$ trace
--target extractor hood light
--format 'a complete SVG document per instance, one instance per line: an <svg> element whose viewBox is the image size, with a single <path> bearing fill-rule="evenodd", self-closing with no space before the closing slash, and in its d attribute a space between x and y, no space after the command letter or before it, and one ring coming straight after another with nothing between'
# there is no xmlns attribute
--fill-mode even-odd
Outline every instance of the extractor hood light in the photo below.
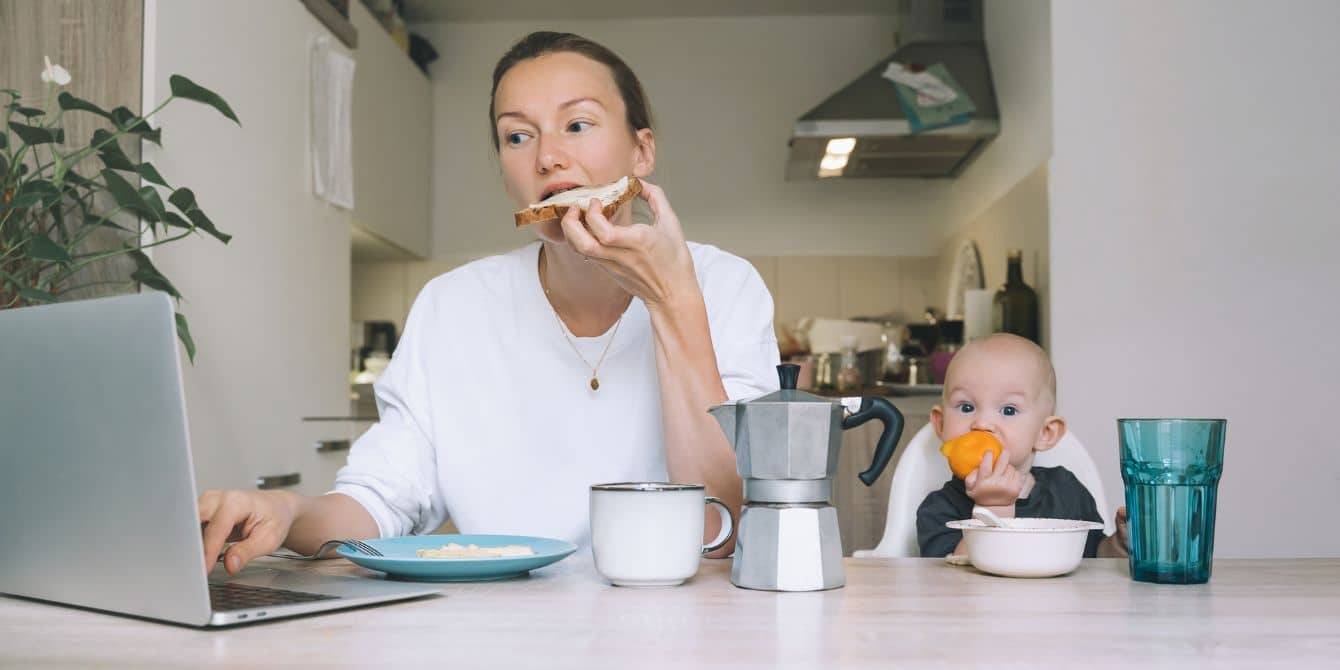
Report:
<svg viewBox="0 0 1340 670"><path fill-rule="evenodd" d="M826 147L826 153L830 155L847 155L853 152L856 142L856 138L852 137L844 137L842 138L834 138L829 140Z"/></svg>
<svg viewBox="0 0 1340 670"><path fill-rule="evenodd" d="M848 154L842 154L828 153L823 158L820 163L821 170L835 171L843 169L847 165L848 159Z"/></svg>

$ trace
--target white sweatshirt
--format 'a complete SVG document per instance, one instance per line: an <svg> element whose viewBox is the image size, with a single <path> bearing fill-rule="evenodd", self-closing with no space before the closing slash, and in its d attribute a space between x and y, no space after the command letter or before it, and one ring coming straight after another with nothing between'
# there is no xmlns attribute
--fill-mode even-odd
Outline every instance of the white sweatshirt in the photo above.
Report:
<svg viewBox="0 0 1340 670"><path fill-rule="evenodd" d="M618 328L595 338L569 338L593 366L608 343L609 351L599 369L599 391L590 389L591 369L575 352L543 292L538 276L539 241L512 252L476 261L433 279L417 297L390 365L374 385L381 420L353 445L347 465L338 473L334 490L357 499L377 522L382 538L432 532L449 516L463 533L517 534L564 539L582 545L589 543L588 498L591 483L667 480L659 387L649 315L642 300L633 298ZM730 399L745 399L778 389L778 348L773 329L773 302L759 275L748 262L710 245L688 244L705 301L717 364Z"/></svg>

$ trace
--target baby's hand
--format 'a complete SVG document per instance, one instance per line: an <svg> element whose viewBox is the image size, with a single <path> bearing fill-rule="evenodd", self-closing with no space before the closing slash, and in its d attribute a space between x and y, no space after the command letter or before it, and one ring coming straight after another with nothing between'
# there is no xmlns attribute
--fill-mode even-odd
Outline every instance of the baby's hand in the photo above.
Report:
<svg viewBox="0 0 1340 670"><path fill-rule="evenodd" d="M1026 482L1026 477L1009 463L1008 459L1003 459L993 464L993 453L987 452L979 467L965 478L966 494L979 506L990 507L1011 506L1015 504Z"/></svg>
<svg viewBox="0 0 1340 670"><path fill-rule="evenodd" d="M1115 516L1115 533L1103 539L1098 548L1098 557L1103 558L1124 558L1129 556L1130 543L1129 539L1128 516L1125 506L1117 508Z"/></svg>

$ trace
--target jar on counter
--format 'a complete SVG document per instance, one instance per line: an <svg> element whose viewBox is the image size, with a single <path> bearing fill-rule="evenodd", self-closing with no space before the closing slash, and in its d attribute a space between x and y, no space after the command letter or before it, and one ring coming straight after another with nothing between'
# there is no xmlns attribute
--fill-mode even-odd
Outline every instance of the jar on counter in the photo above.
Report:
<svg viewBox="0 0 1340 670"><path fill-rule="evenodd" d="M857 339L853 336L844 336L842 340L842 351L841 366L836 377L836 387L839 392L858 392L864 388L864 380L857 361Z"/></svg>

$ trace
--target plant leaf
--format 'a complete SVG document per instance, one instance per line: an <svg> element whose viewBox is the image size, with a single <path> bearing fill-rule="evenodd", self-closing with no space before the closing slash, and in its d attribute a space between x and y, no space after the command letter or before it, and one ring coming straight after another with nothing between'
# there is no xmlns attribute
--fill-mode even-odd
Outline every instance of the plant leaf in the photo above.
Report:
<svg viewBox="0 0 1340 670"><path fill-rule="evenodd" d="M42 199L42 194L29 192L31 193L16 194L7 205L7 209L21 209L28 208L40 203Z"/></svg>
<svg viewBox="0 0 1340 670"><path fill-rule="evenodd" d="M7 133L0 132L0 149L6 149L8 146L8 137Z"/></svg>
<svg viewBox="0 0 1340 670"><path fill-rule="evenodd" d="M170 195L168 201L184 214L198 207L192 190L188 188L182 187L174 190Z"/></svg>
<svg viewBox="0 0 1340 670"><path fill-rule="evenodd" d="M135 171L144 179L149 182L165 187L170 188L159 172L149 163L145 162L140 164L135 167Z"/></svg>
<svg viewBox="0 0 1340 670"><path fill-rule="evenodd" d="M188 218L194 223L196 227L203 230L225 244L229 243L232 238L232 236L218 230L210 219L200 209L196 208L187 213Z"/></svg>
<svg viewBox="0 0 1340 670"><path fill-rule="evenodd" d="M8 162L4 155L0 153L0 176L8 172ZM0 149L4 148L3 142L0 142ZM4 137L3 135L0 135L0 139Z"/></svg>
<svg viewBox="0 0 1340 670"><path fill-rule="evenodd" d="M33 288L23 287L18 290L19 295L31 302L36 303L49 303L57 301L57 297L51 293Z"/></svg>
<svg viewBox="0 0 1340 670"><path fill-rule="evenodd" d="M32 118L42 116L46 113L42 110L37 108L25 107L16 105L14 108L15 113L17 113L27 118Z"/></svg>
<svg viewBox="0 0 1340 670"><path fill-rule="evenodd" d="M50 239L42 235L36 235L30 238L29 255L37 259L57 262L68 265L72 260L69 253Z"/></svg>
<svg viewBox="0 0 1340 670"><path fill-rule="evenodd" d="M130 183L114 171L110 169L104 169L101 173L113 197L120 206L153 222L161 221L162 202L158 201L159 210L154 210L150 204L144 201L144 196L141 191L137 191Z"/></svg>
<svg viewBox="0 0 1340 670"><path fill-rule="evenodd" d="M85 100L78 98L67 92L62 92L58 97L58 103L61 109L66 110L87 111L112 121L115 121L110 113L95 104Z"/></svg>
<svg viewBox="0 0 1340 670"><path fill-rule="evenodd" d="M128 253L135 263L138 270L132 273L131 278L151 288L162 291L180 300L181 295L166 277L162 275L143 252L133 248Z"/></svg>
<svg viewBox="0 0 1340 670"><path fill-rule="evenodd" d="M178 337L184 346L188 355L189 359L193 364L196 348L190 333L189 327L185 316L180 313L175 313Z"/></svg>
<svg viewBox="0 0 1340 670"><path fill-rule="evenodd" d="M112 109L111 113L113 121L124 131L136 134L149 141L161 146L161 129L153 129L146 120L141 118L127 108L123 106Z"/></svg>
<svg viewBox="0 0 1340 670"><path fill-rule="evenodd" d="M169 80L171 92L175 96L209 105L240 126L240 122L226 101L215 93L196 84L185 77L173 74Z"/></svg>
<svg viewBox="0 0 1340 670"><path fill-rule="evenodd" d="M95 225L103 227L107 227L126 232L132 232L127 228L116 223L109 218L103 220L103 216L94 215L90 215L85 216L85 225Z"/></svg>
<svg viewBox="0 0 1340 670"><path fill-rule="evenodd" d="M60 128L48 128L32 126L20 123L12 120L8 126L28 145L36 145L50 143L64 143L64 130Z"/></svg>
<svg viewBox="0 0 1340 670"><path fill-rule="evenodd" d="M148 185L139 189L138 194L145 206L154 212L157 221L161 221L167 214L166 208L156 190Z"/></svg>
<svg viewBox="0 0 1340 670"><path fill-rule="evenodd" d="M9 209L17 209L31 207L38 204L49 207L60 201L60 191L47 180L39 179L33 179L20 186L9 205Z"/></svg>
<svg viewBox="0 0 1340 670"><path fill-rule="evenodd" d="M164 222L166 225L180 228L191 228L193 224L174 212L167 212L164 218Z"/></svg>
<svg viewBox="0 0 1340 670"><path fill-rule="evenodd" d="M118 142L113 139L113 135L105 130L99 129L94 131L89 147L97 147L99 157L107 168L128 171L135 171L135 165L123 151Z"/></svg>

